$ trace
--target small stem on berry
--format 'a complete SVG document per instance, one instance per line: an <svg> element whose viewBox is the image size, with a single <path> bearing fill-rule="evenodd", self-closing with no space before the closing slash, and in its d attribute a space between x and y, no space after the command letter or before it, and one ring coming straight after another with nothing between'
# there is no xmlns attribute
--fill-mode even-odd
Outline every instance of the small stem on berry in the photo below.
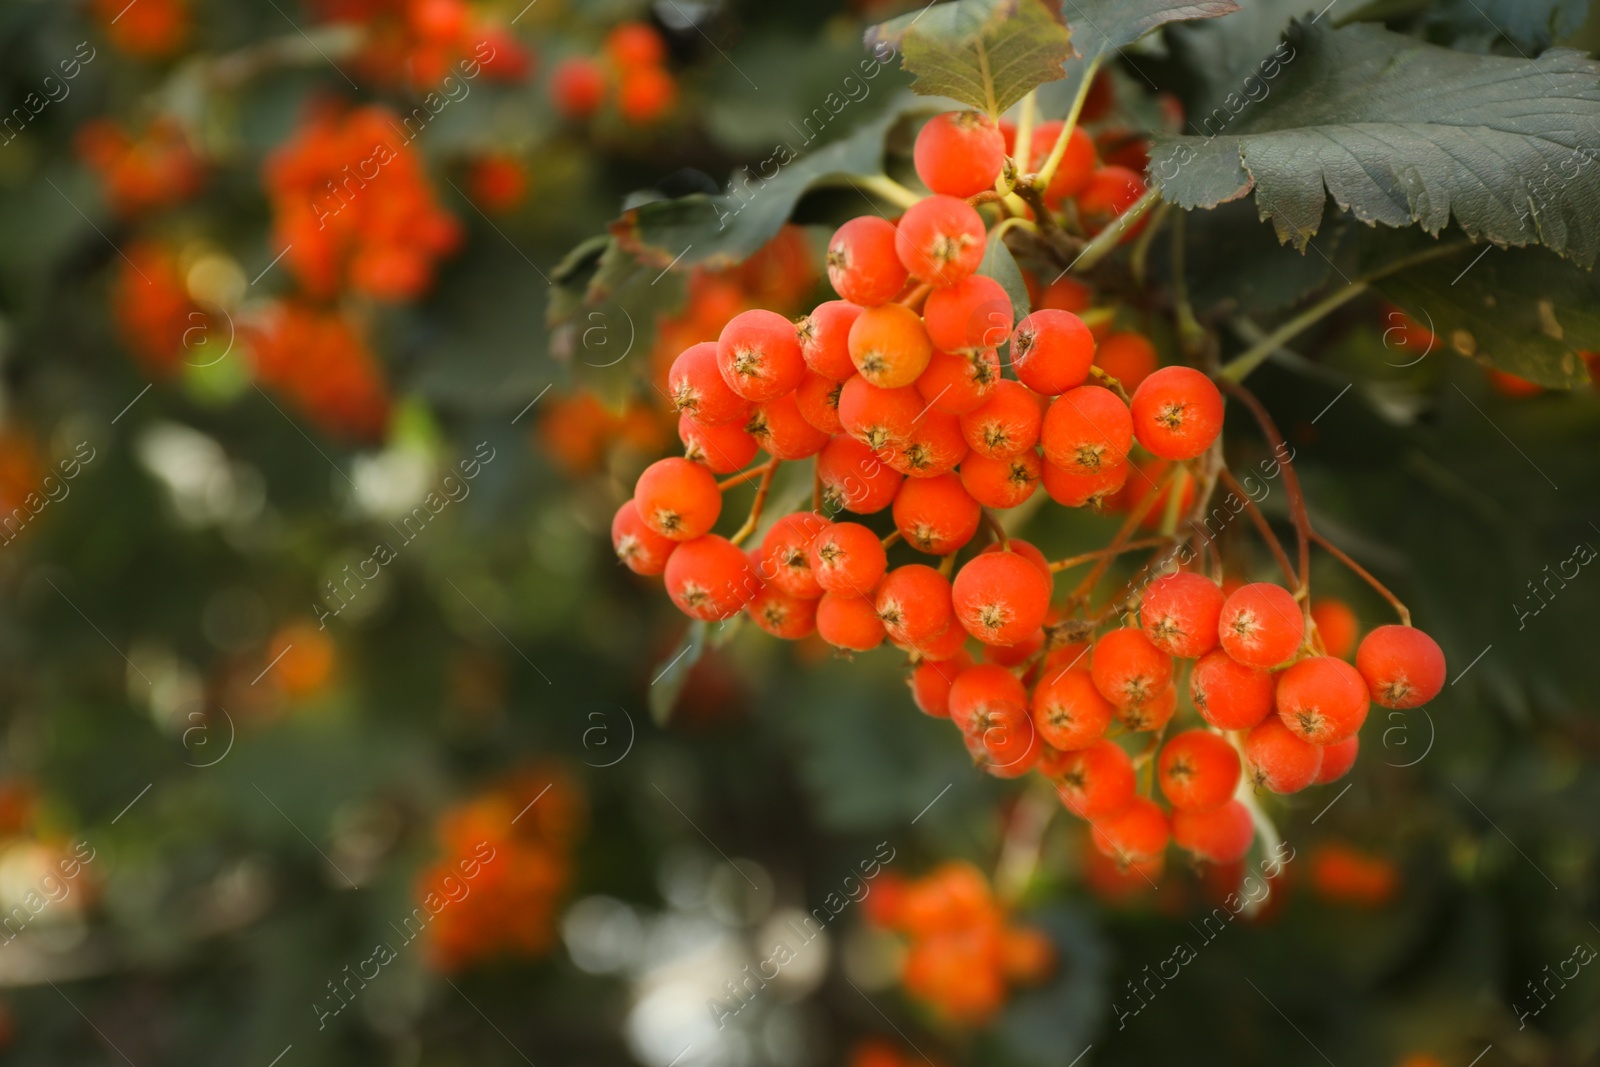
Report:
<svg viewBox="0 0 1600 1067"><path fill-rule="evenodd" d="M1274 458L1282 472L1285 490L1288 496L1290 517L1296 531L1298 552L1299 576L1297 595L1309 595L1310 540L1312 532L1304 497L1292 461L1292 453L1271 417L1259 400L1247 388L1224 376L1218 376L1217 382L1221 389L1240 400L1248 408L1262 430L1273 450Z"/></svg>
<svg viewBox="0 0 1600 1067"><path fill-rule="evenodd" d="M1112 391L1126 404L1131 402L1131 398L1121 381L1117 378L1098 366L1091 365L1090 374L1094 379Z"/></svg>
<svg viewBox="0 0 1600 1067"><path fill-rule="evenodd" d="M990 240L1001 240L1010 229L1021 229L1035 234L1039 233L1039 227L1034 221L1020 216L1006 218L996 225L990 232Z"/></svg>
<svg viewBox="0 0 1600 1067"><path fill-rule="evenodd" d="M852 175L839 176L831 182L826 181L821 184L843 185L876 195L894 205L903 209L908 208L921 201L923 196L886 175Z"/></svg>
<svg viewBox="0 0 1600 1067"><path fill-rule="evenodd" d="M1153 537L1132 541L1122 546L1103 548L1049 563L1052 574L1090 562L1101 559L1109 555L1116 555L1169 544L1170 539L1165 537Z"/></svg>
<svg viewBox="0 0 1600 1067"><path fill-rule="evenodd" d="M984 508L981 512L981 516L984 523L989 529L1003 550L1009 550L1009 537L1004 529L988 509Z"/></svg>
<svg viewBox="0 0 1600 1067"><path fill-rule="evenodd" d="M1377 592L1387 600L1397 613L1403 625L1412 626L1410 610L1382 583L1363 567L1344 552L1331 543L1326 537L1312 529L1311 537L1314 542L1322 547L1371 586Z"/></svg>
<svg viewBox="0 0 1600 1067"><path fill-rule="evenodd" d="M1114 221L1091 240L1068 269L1077 272L1088 271L1098 264L1100 260L1116 248L1129 228L1137 223L1160 199L1159 190L1152 187Z"/></svg>
<svg viewBox="0 0 1600 1067"><path fill-rule="evenodd" d="M912 310L918 310L931 292L934 286L925 283L918 285L896 302Z"/></svg>
<svg viewBox="0 0 1600 1067"><path fill-rule="evenodd" d="M1171 268L1173 281L1175 314L1180 342L1185 353L1192 359L1200 352L1206 335L1205 330L1196 317L1189 297L1186 274L1186 212L1179 211L1174 218L1172 232Z"/></svg>
<svg viewBox="0 0 1600 1067"><path fill-rule="evenodd" d="M938 572L943 576L948 578L953 571L955 561L958 553L953 552L941 558L938 568Z"/></svg>
<svg viewBox="0 0 1600 1067"><path fill-rule="evenodd" d="M766 469L759 484L748 516L745 522L729 540L735 545L739 545L753 533L758 523L779 464L778 460L772 460L765 464Z"/></svg>
<svg viewBox="0 0 1600 1067"><path fill-rule="evenodd" d="M893 545L901 539L901 534L899 530L892 531L881 540L881 545L886 549Z"/></svg>
<svg viewBox="0 0 1600 1067"><path fill-rule="evenodd" d="M975 208L991 203L1002 202L1006 197L993 188L979 192L968 198L968 203Z"/></svg>
<svg viewBox="0 0 1600 1067"><path fill-rule="evenodd" d="M1074 591L1068 601L1069 606L1082 603L1092 592L1095 586L1108 568L1113 558L1129 540L1133 532L1153 508L1160 495L1159 487L1153 487L1128 515L1122 526L1107 547L1108 551ZM1173 475L1169 474L1163 483L1171 490Z"/></svg>
<svg viewBox="0 0 1600 1067"><path fill-rule="evenodd" d="M1299 583L1293 567L1281 543L1263 513L1229 471L1225 469L1220 474L1221 482L1243 502L1263 540L1271 551L1283 572L1288 583L1296 587Z"/></svg>
<svg viewBox="0 0 1600 1067"><path fill-rule="evenodd" d="M1290 339L1316 323L1344 304L1366 292L1369 285L1364 281L1355 281L1313 305L1305 311L1284 323L1246 351L1223 366L1219 376L1233 382L1241 382Z"/></svg>
<svg viewBox="0 0 1600 1067"><path fill-rule="evenodd" d="M1048 187L1062 160L1104 55L1102 51L1090 58L1085 65L1081 81L1071 106L1064 120L1062 129L1046 160L1038 173L1037 184L1041 189Z"/></svg>
<svg viewBox="0 0 1600 1067"><path fill-rule="evenodd" d="M1136 285L1141 288L1145 288L1149 250L1170 212L1171 205L1163 201L1157 207L1153 218L1136 240L1130 256L1130 268Z"/></svg>
<svg viewBox="0 0 1600 1067"><path fill-rule="evenodd" d="M770 459L758 465L740 472L718 483L718 490L724 491L737 486L759 475L764 475L776 467L778 461Z"/></svg>
<svg viewBox="0 0 1600 1067"><path fill-rule="evenodd" d="M1023 97L1018 117L1013 157L1015 171L1019 176L1026 173L1031 156L1032 142L1037 120L1037 90L1031 90Z"/></svg>

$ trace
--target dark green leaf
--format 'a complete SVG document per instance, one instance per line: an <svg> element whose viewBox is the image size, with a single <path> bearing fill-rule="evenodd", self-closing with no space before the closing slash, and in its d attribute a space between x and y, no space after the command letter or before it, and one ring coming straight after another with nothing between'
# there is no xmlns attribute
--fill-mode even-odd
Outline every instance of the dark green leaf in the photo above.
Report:
<svg viewBox="0 0 1600 1067"><path fill-rule="evenodd" d="M1002 239L991 235L986 245L985 254L976 272L999 281L1011 300L1015 317L1019 320L1030 312L1031 306L1025 281L1013 255Z"/></svg>
<svg viewBox="0 0 1600 1067"><path fill-rule="evenodd" d="M663 727L670 719L679 696L683 689L691 670L703 654L707 643L708 623L696 621L690 624L682 640L657 670L648 692L648 704L653 721Z"/></svg>
<svg viewBox="0 0 1600 1067"><path fill-rule="evenodd" d="M558 266L547 315L552 356L567 366L574 380L612 406L620 409L644 374L636 373L635 364L647 358L653 346L657 317L682 305L685 284L682 276L640 261L608 237L579 246Z"/></svg>
<svg viewBox="0 0 1600 1067"><path fill-rule="evenodd" d="M1179 3L1172 0L1062 0L1061 9L1072 29L1073 43L1084 57L1090 59L1127 46L1164 25L1179 21L1213 18L1239 11L1241 6L1234 0L1193 0L1187 3Z"/></svg>
<svg viewBox="0 0 1600 1067"><path fill-rule="evenodd" d="M913 88L918 94L947 96L997 117L1037 86L1062 77L1063 64L1074 52L1066 27L1043 0L957 0L903 16L868 30L866 43L880 51L885 45L901 52L904 68L917 76Z"/></svg>
<svg viewBox="0 0 1600 1067"><path fill-rule="evenodd" d="M1534 61L1456 53L1369 25L1340 29L1297 23L1291 28L1280 67L1255 101L1235 93L1193 126L1209 136L1157 135L1150 172L1167 199L1185 208L1210 207L1254 191L1261 216L1273 219L1280 237L1302 246L1318 231L1327 195L1362 221L1397 226L1416 224L1436 235L1454 218L1471 237L1503 245L1543 244L1588 266L1600 250L1600 167L1589 144L1600 120L1600 65L1573 51L1551 51Z"/></svg>

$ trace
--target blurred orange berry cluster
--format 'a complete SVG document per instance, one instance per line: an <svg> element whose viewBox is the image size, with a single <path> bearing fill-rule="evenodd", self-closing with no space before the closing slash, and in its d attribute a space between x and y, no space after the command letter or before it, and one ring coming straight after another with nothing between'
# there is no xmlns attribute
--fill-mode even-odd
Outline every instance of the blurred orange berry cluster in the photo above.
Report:
<svg viewBox="0 0 1600 1067"><path fill-rule="evenodd" d="M355 66L364 77L390 84L408 83L416 88L432 88L444 80L456 65L465 62L464 74L481 73L496 80L515 81L527 76L535 59L505 28L484 20L463 0L313 0L312 5L322 21L360 25L365 36Z"/></svg>
<svg viewBox="0 0 1600 1067"><path fill-rule="evenodd" d="M878 1038L868 1038L858 1042L852 1047L847 1063L849 1067L922 1067L926 1064L937 1066L937 1061L931 1061L918 1054L904 1049L889 1041Z"/></svg>
<svg viewBox="0 0 1600 1067"><path fill-rule="evenodd" d="M121 338L150 376L163 377L175 372L182 356L186 336L192 328L209 329L209 317L191 300L177 256L163 246L149 241L130 245L111 285L111 312Z"/></svg>
<svg viewBox="0 0 1600 1067"><path fill-rule="evenodd" d="M1054 946L1047 936L1034 928L1012 925L1006 908L996 900L985 876L969 863L953 861L940 866L922 878L908 883L886 873L874 894L868 897L868 916L873 922L904 934L911 940L900 977L908 995L926 1003L947 1020L964 1025L983 1025L1005 1004L1009 984L1036 984L1050 975L1057 961Z"/></svg>
<svg viewBox="0 0 1600 1067"><path fill-rule="evenodd" d="M361 442L377 440L386 424L391 401L378 362L355 323L337 311L323 311L294 300L273 304L239 329L249 341L258 380L284 394L304 415L330 435Z"/></svg>
<svg viewBox="0 0 1600 1067"><path fill-rule="evenodd" d="M526 199L530 183L530 175L528 165L517 156L506 153L492 153L479 158L473 162L468 177L468 187L472 201L486 212L502 214L513 210Z"/></svg>
<svg viewBox="0 0 1600 1067"><path fill-rule="evenodd" d="M1376 909L1391 900L1399 889L1400 873L1394 862L1386 857L1364 851L1344 842L1331 841L1317 847L1310 859L1310 881L1315 892L1327 902Z"/></svg>
<svg viewBox="0 0 1600 1067"><path fill-rule="evenodd" d="M544 451L570 475L581 476L595 471L612 447L618 445L648 455L658 452L668 439L669 430L661 413L646 402L631 400L620 414L610 410L590 392L553 397L538 425L538 438Z"/></svg>
<svg viewBox="0 0 1600 1067"><path fill-rule="evenodd" d="M627 122L640 126L658 122L672 110L678 95L677 80L666 67L667 47L658 30L643 22L626 22L615 27L605 39L602 59L576 55L563 60L551 70L550 94L557 110L570 119L581 120L592 117L601 108L610 92L615 91L617 110Z"/></svg>
<svg viewBox="0 0 1600 1067"><path fill-rule="evenodd" d="M105 200L122 216L133 216L185 200L199 190L204 176L201 164L179 122L166 116L153 120L143 134L136 137L110 119L93 119L78 130L75 141L78 155L98 175Z"/></svg>
<svg viewBox="0 0 1600 1067"><path fill-rule="evenodd" d="M455 971L498 956L534 957L545 954L554 944L558 902L572 875L571 850L584 829L587 809L577 784L564 773L551 767L531 767L510 777L504 783L447 811L440 819L436 836L443 855L420 874L415 885L418 900L425 900L446 876L461 879L468 868L474 870L464 895L439 911L430 927L430 959L440 970Z"/></svg>
<svg viewBox="0 0 1600 1067"><path fill-rule="evenodd" d="M137 4L124 0L93 0L93 11L114 46L122 52L144 59L157 59L169 56L185 43L190 31L189 6L187 0L138 0Z"/></svg>
<svg viewBox="0 0 1600 1067"><path fill-rule="evenodd" d="M455 249L462 236L457 220L438 206L419 155L409 147L409 135L392 112L376 105L345 112L326 107L313 114L292 140L279 147L267 161L264 178L274 217L274 243L287 250L285 262L309 296L325 300L348 288L382 300L400 301L414 298L431 285L435 260Z"/></svg>

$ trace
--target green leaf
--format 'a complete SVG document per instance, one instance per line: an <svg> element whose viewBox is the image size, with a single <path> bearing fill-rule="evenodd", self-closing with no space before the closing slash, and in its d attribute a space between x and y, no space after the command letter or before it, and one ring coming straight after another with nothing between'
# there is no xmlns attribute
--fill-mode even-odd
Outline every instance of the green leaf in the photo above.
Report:
<svg viewBox="0 0 1600 1067"><path fill-rule="evenodd" d="M1427 263L1378 280L1374 286L1411 317L1434 331L1440 347L1549 387L1572 387L1588 380L1581 350L1600 350L1600 276L1578 269L1540 249L1487 250L1474 265L1469 255Z"/></svg>
<svg viewBox="0 0 1600 1067"><path fill-rule="evenodd" d="M1127 46L1164 25L1175 22L1218 17L1242 10L1236 0L1193 0L1187 3L1176 3L1171 0L1062 0L1061 9L1072 28L1073 41L1081 55L1091 60Z"/></svg>
<svg viewBox="0 0 1600 1067"><path fill-rule="evenodd" d="M985 254L976 272L993 279L1001 284L1012 302L1015 318L1019 320L1032 311L1026 283L1011 251L1004 243L1003 237L991 232L986 245Z"/></svg>
<svg viewBox="0 0 1600 1067"><path fill-rule="evenodd" d="M1454 218L1470 237L1504 246L1540 243L1588 267L1600 251L1600 166L1587 142L1600 126L1600 65L1577 52L1554 50L1533 61L1457 53L1365 24L1336 30L1296 22L1254 101L1235 92L1208 116L1192 116L1192 126L1208 136L1156 135L1150 173L1166 199L1185 208L1210 207L1255 192L1258 212L1274 222L1280 239L1304 247L1320 226L1327 195L1364 222L1400 227L1418 224L1430 234L1439 234Z"/></svg>
<svg viewBox="0 0 1600 1067"><path fill-rule="evenodd" d="M682 640L657 670L648 692L648 705L653 721L659 726L664 726L669 721L692 668L698 662L706 647L708 626L706 622L696 621L690 624Z"/></svg>
<svg viewBox="0 0 1600 1067"><path fill-rule="evenodd" d="M1065 61L1074 54L1067 28L1043 0L958 0L924 9L869 29L865 42L880 54L884 46L900 51L904 68L917 76L912 88L919 94L951 97L996 118L1037 86L1061 78Z"/></svg>

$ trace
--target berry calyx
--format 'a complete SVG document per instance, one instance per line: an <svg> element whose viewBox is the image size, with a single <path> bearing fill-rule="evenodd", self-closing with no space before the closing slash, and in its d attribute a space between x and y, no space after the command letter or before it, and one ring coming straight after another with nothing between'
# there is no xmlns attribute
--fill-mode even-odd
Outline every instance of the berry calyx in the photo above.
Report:
<svg viewBox="0 0 1600 1067"><path fill-rule="evenodd" d="M895 496L892 511L896 527L911 546L927 554L943 556L953 552L967 544L976 533L981 520L981 506L966 492L956 474L946 474L935 477L906 479Z"/></svg>
<svg viewBox="0 0 1600 1067"><path fill-rule="evenodd" d="M658 533L647 525L639 514L634 499L624 502L615 514L611 528L612 543L619 561L635 573L642 575L658 575L664 571L669 557L677 546L677 542Z"/></svg>
<svg viewBox="0 0 1600 1067"><path fill-rule="evenodd" d="M1132 419L1127 406L1109 389L1093 385L1084 385L1069 390L1052 401L1043 421L1041 440L1046 460L1065 470L1082 475L1093 475L1125 464L1133 439Z"/></svg>
<svg viewBox="0 0 1600 1067"><path fill-rule="evenodd" d="M1059 796L1065 806L1076 815L1089 820L1101 819L1123 809L1134 799L1136 786L1134 769L1131 760L1123 749L1109 740L1101 739L1069 754L1061 760L1054 778Z"/></svg>
<svg viewBox="0 0 1600 1067"><path fill-rule="evenodd" d="M1073 668L1046 675L1035 690L1032 703L1035 724L1045 742L1055 749L1069 751L1085 748L1099 739L1114 719L1115 707L1102 696L1095 686L1087 669Z"/></svg>
<svg viewBox="0 0 1600 1067"><path fill-rule="evenodd" d="M733 391L722 377L717 356L718 346L713 342L703 342L686 348L674 361L668 373L668 389L674 409L687 414L703 425L715 425L741 423L748 418L753 406L751 402Z"/></svg>
<svg viewBox="0 0 1600 1067"><path fill-rule="evenodd" d="M878 587L874 601L878 614L891 640L914 647L937 637L953 622L953 613L950 581L936 569L922 564L909 564L888 572Z"/></svg>

